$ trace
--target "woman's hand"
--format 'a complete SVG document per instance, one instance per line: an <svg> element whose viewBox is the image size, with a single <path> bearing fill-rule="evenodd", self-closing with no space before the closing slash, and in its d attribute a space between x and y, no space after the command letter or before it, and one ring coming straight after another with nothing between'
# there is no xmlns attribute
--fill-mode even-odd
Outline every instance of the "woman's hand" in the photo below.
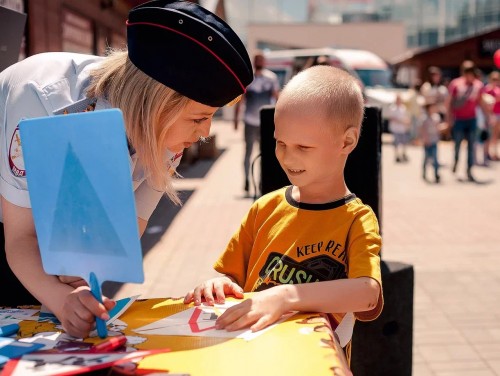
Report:
<svg viewBox="0 0 500 376"><path fill-rule="evenodd" d="M80 286L67 295L64 301L61 312L57 316L66 332L72 336L80 338L86 338L95 327L95 318L98 317L105 321L109 319L108 311L112 309L116 304L116 302L103 296L103 303L98 302L91 292L89 286Z"/></svg>
<svg viewBox="0 0 500 376"><path fill-rule="evenodd" d="M184 299L184 304L188 304L192 302L196 305L200 305L203 298L209 306L217 303L221 304L225 302L225 297L228 295L233 295L237 298L243 298L243 289L238 284L233 282L228 276L210 279L201 284L194 289L187 293Z"/></svg>
<svg viewBox="0 0 500 376"><path fill-rule="evenodd" d="M87 282L82 278L81 277L71 276L60 275L58 278L60 282L67 284L71 286L76 289L77 288L81 286L88 286Z"/></svg>
<svg viewBox="0 0 500 376"><path fill-rule="evenodd" d="M228 331L234 331L249 327L254 332L263 329L279 320L282 315L290 311L286 292L282 286L276 286L260 292L253 293L252 297L235 306L229 308L216 320L216 329L224 329Z"/></svg>

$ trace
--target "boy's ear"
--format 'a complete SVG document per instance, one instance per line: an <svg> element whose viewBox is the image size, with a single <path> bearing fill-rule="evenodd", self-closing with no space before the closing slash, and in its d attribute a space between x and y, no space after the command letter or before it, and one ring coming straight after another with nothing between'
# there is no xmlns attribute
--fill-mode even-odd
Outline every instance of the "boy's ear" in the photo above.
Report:
<svg viewBox="0 0 500 376"><path fill-rule="evenodd" d="M358 142L359 138L359 134L360 130L356 127L350 127L344 131L344 141L343 148L346 153L350 153L356 146Z"/></svg>

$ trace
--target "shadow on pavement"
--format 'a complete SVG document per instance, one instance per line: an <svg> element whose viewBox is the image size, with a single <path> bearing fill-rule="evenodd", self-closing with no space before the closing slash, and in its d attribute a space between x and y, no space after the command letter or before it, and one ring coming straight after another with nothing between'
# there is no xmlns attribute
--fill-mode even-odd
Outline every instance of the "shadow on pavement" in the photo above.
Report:
<svg viewBox="0 0 500 376"><path fill-rule="evenodd" d="M160 239L167 230L177 214L179 213L183 206L177 206L171 202L169 198L165 196L161 198L157 207L153 213L149 221L145 231L141 239L141 243L143 258L147 254ZM111 298L117 293L123 284L122 282L105 281L102 286L102 294ZM194 191L180 191L179 194L184 204L188 200Z"/></svg>
<svg viewBox="0 0 500 376"><path fill-rule="evenodd" d="M492 179L484 180L478 180L476 177L473 182L469 180L464 178L457 178L457 181L461 183L467 183L479 185L487 185L491 184L495 182L496 181Z"/></svg>
<svg viewBox="0 0 500 376"><path fill-rule="evenodd" d="M143 258L148 253L161 238L168 229L177 214L181 211L183 206L178 206L174 204L165 196L161 198L157 207L151 216L146 229L141 239L141 243ZM221 154L225 151L220 149L218 154L215 158L199 159L190 164L181 164L178 169L178 173L185 179L191 179L202 178L205 176ZM103 295L112 298L119 290L123 284L119 282L105 281L102 286L102 291ZM193 190L184 190L178 192L180 198L184 205L189 199L194 192Z"/></svg>
<svg viewBox="0 0 500 376"><path fill-rule="evenodd" d="M194 163L188 164L181 163L177 169L178 173L185 179L190 179L201 178L205 177L208 172L212 166L222 155L225 151L225 149L218 149L217 157L211 158L197 159Z"/></svg>

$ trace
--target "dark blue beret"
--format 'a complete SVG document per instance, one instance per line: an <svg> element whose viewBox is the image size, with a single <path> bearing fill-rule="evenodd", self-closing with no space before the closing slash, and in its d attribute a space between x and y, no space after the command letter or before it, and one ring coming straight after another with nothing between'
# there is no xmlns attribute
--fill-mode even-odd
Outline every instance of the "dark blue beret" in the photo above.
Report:
<svg viewBox="0 0 500 376"><path fill-rule="evenodd" d="M247 51L237 34L220 18L197 4L187 1L153 0L135 7L130 10L127 22L127 37L129 58L134 65L149 76L183 95L197 102L214 107L224 106L245 92L246 88L253 80L253 70Z"/></svg>

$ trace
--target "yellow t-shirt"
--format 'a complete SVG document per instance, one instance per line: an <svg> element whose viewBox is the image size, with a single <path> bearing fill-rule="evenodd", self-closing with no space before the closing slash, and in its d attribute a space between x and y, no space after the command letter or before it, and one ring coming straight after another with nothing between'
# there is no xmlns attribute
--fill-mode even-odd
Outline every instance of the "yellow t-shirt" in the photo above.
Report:
<svg viewBox="0 0 500 376"><path fill-rule="evenodd" d="M291 195L292 187L288 186L262 196L252 206L242 222L240 227L230 240L225 250L214 265L215 270L231 277L247 292L259 291L276 285L315 282L349 278L370 277L374 279L382 286L381 280L380 259L381 238L377 219L372 209L353 194L334 202L322 204L306 204L295 201ZM355 317L362 321L370 321L378 317L382 310L383 300L381 292L377 306L370 311L355 313ZM333 318L339 323L345 313L332 313Z"/></svg>

